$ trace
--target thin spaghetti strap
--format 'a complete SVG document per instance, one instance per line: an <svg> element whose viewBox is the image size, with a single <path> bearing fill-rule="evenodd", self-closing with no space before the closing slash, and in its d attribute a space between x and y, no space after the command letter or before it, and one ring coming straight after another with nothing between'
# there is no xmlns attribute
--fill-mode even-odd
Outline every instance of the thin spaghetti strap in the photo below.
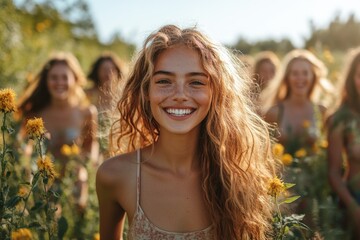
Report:
<svg viewBox="0 0 360 240"><path fill-rule="evenodd" d="M137 197L136 195L137 201L136 199L137 203L137 208L138 208L140 201L140 186L141 182L140 173L140 161L141 163L140 156L140 149L138 149L137 152Z"/></svg>

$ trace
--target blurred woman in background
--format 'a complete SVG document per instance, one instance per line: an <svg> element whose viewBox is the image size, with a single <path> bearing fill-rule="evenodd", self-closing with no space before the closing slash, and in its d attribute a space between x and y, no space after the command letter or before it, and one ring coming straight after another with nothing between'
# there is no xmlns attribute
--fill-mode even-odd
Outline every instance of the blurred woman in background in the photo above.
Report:
<svg viewBox="0 0 360 240"><path fill-rule="evenodd" d="M349 217L353 225L355 236L360 236L360 48L350 51L350 61L347 65L341 88L341 104L333 115L329 118L328 127L328 162L329 160L328 174L329 182L341 201L345 206ZM344 165L346 167L344 172Z"/></svg>
<svg viewBox="0 0 360 240"><path fill-rule="evenodd" d="M292 191L303 198L293 204L293 211L298 214L305 214L304 222L314 230L319 226L317 221L319 212L317 207L323 199L327 197L327 189L330 190L326 181L320 181L316 178L323 175L322 180L326 178L326 158L319 158L318 155L325 139L324 126L326 115L326 108L321 103L322 97L329 93L325 91L323 85L328 86L333 86L326 80L327 70L324 64L313 54L307 50L297 49L288 53L284 58L283 69L269 84L264 90L261 96L261 105L266 110L269 106L273 106L265 113L265 120L270 123L276 125L278 132L275 136L279 144L283 145L285 153L290 155L294 160L285 167L284 176L285 181L296 184Z"/></svg>
<svg viewBox="0 0 360 240"><path fill-rule="evenodd" d="M105 52L95 60L95 61L92 65L88 78L92 84L92 87L86 90L86 93L92 104L96 105L100 113L102 110L108 110L111 106L114 90L120 87L122 83L126 73L126 65L118 56L111 52Z"/></svg>
<svg viewBox="0 0 360 240"><path fill-rule="evenodd" d="M98 144L95 136L97 129L97 111L95 106L89 105L85 94L81 87L85 84L86 79L77 60L71 53L63 52L59 52L50 57L37 75L35 80L29 85L20 101L19 108L24 117L25 123L28 118L38 117L43 119L45 127L48 133L48 140L46 144L47 150L52 154L60 168L60 174L62 178L66 172L66 167L70 160L61 150L66 145L70 146L75 144L79 149L79 153L77 157L80 157L82 163L77 164L76 169L77 203L81 210L85 208L87 200L87 172L84 166L86 158L97 162L98 154Z"/></svg>
<svg viewBox="0 0 360 240"><path fill-rule="evenodd" d="M274 52L270 51L262 51L264 52L259 52L255 57L255 62L253 68L253 75L255 82L259 87L261 92L261 90L263 90L274 77L280 65L280 61L276 54Z"/></svg>

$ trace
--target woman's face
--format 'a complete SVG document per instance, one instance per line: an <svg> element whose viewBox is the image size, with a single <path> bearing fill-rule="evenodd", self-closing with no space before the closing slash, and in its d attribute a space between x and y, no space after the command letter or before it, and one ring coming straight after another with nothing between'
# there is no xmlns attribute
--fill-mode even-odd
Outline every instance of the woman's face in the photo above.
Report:
<svg viewBox="0 0 360 240"><path fill-rule="evenodd" d="M104 84L110 84L110 80L116 76L117 72L117 70L115 64L110 60L105 60L99 65L98 76L100 81L99 83L101 87Z"/></svg>
<svg viewBox="0 0 360 240"><path fill-rule="evenodd" d="M209 76L204 69L201 63L199 54L194 50L185 46L180 45L166 50L159 55L155 63L154 69L154 73L150 81L149 96L151 111L160 128L160 132L165 131L177 134L185 134L195 129L199 129L200 123L204 120L207 115L211 105L212 93Z"/></svg>
<svg viewBox="0 0 360 240"><path fill-rule="evenodd" d="M311 65L307 60L301 59L295 59L291 64L289 67L289 71L287 81L288 79L288 86L292 95L303 96L309 96L310 89L311 89L314 83L314 74Z"/></svg>
<svg viewBox="0 0 360 240"><path fill-rule="evenodd" d="M67 100L69 97L71 92L74 88L76 84L76 81L75 76L71 69L64 63L56 63L56 64L52 66L48 73L47 80L47 86L50 94L52 98L60 100Z"/></svg>
<svg viewBox="0 0 360 240"><path fill-rule="evenodd" d="M258 71L260 83L260 85L262 85L266 86L271 79L275 76L276 70L275 66L268 60L264 60L259 66Z"/></svg>

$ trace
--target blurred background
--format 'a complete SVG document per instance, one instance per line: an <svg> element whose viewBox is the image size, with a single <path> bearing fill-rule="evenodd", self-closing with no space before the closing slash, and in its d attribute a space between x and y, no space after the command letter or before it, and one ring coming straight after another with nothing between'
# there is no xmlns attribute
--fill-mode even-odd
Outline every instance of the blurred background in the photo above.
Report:
<svg viewBox="0 0 360 240"><path fill-rule="evenodd" d="M360 2L356 0L322 0L297 2L282 0L269 1L261 0L249 1L237 0L204 0L192 1L188 0L168 2L163 0L151 1L139 0L129 1L105 0L101 1L91 0L0 0L0 88L11 85L17 92L32 79L34 72L37 72L51 52L55 50L64 50L73 52L80 62L85 72L89 70L91 62L104 50L111 50L128 62L148 34L165 24L172 23L185 27L197 26L215 40L240 51L244 54L253 55L260 51L271 50L281 56L295 47L309 49L327 64L330 71L329 77L332 81L336 81L344 52L349 48L360 45Z"/></svg>
<svg viewBox="0 0 360 240"><path fill-rule="evenodd" d="M79 61L82 69L86 73L90 73L95 59L106 51L111 51L123 61L126 74L128 64L147 36L165 24L175 24L181 27L191 27L196 26L216 41L222 43L235 52L245 63L245 67L252 68L257 55L264 51L273 51L281 61L287 53L296 48L306 48L319 58L329 70L327 77L336 87L341 76L348 50L360 46L360 0L307 0L299 1L277 0L270 1L264 0L187 0L175 1L155 0L151 1L137 0L0 0L0 88L12 87L19 96L23 95L24 89L29 86L50 56L54 51L65 51L73 53ZM314 159L318 160L315 166L317 180L311 183L318 201L313 214L320 223L319 232L327 239L342 239L342 217L337 210L337 199L331 191L326 179L326 147L322 147L321 154L317 154ZM89 204L85 213L81 212L78 221L74 216L74 204L62 210L63 218L58 219L59 233L67 234L64 239L98 239L98 205L94 185L96 168L90 164L87 166L89 187ZM106 106L99 104L98 108L100 152L105 156L107 148L107 133L111 120L104 110ZM61 196L71 195L75 174L61 180L65 190ZM101 95L98 91L94 102L113 97L117 94ZM13 187L17 190L17 182L13 181ZM118 81L123 79L119 71ZM358 127L353 131L359 134ZM92 74L87 74L89 81ZM21 119L17 119L19 127Z"/></svg>

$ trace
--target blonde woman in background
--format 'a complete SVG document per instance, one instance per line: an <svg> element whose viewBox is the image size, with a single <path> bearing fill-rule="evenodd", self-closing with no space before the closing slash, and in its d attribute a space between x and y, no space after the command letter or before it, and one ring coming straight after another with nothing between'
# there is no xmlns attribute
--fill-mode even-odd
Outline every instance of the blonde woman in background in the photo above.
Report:
<svg viewBox="0 0 360 240"><path fill-rule="evenodd" d="M329 90L331 85L326 78L327 70L325 66L314 54L307 50L301 49L297 49L290 52L284 57L282 69L279 73L264 90L261 96L261 106L264 106L264 117L266 121L277 126L278 132L274 134L279 143L284 146L284 152L291 155L294 160L289 165L284 167L284 181L296 184L292 191L296 194L300 195L301 199L293 204L292 211L298 214L305 214L304 222L310 226L313 230L317 230L322 222L318 222L320 212L318 207L331 191L326 181L326 157L318 158L317 156L326 137L324 130L324 125L326 118L326 107L321 104L322 97L328 98Z"/></svg>
<svg viewBox="0 0 360 240"><path fill-rule="evenodd" d="M76 144L80 151L79 155L85 163L85 159L90 159L97 162L98 154L98 146L96 138L97 124L97 111L95 106L89 105L82 87L85 83L86 79L80 66L77 60L71 53L65 52L59 52L50 57L36 76L36 78L25 91L24 96L20 99L19 110L23 115L25 120L35 117L42 118L48 134L48 139L46 143L47 150L53 155L56 160L56 164L60 164L60 178L65 175L66 167L69 161L69 157L63 154L61 150L64 145L71 145ZM84 210L87 200L87 172L82 163L77 165L77 175L74 183L78 186L76 194L79 208Z"/></svg>
<svg viewBox="0 0 360 240"><path fill-rule="evenodd" d="M324 64L313 54L309 50L297 49L290 52L284 57L282 69L279 73L264 90L260 97L261 106L263 106L264 119L271 124L275 123L278 127L280 134L278 138L279 142L284 145L287 152L291 154L303 147L311 147L321 135L326 113L326 107L321 103L328 98L329 90L332 86L330 82L326 79L327 70ZM309 132L308 136L304 137L304 127L308 128ZM289 142L293 140L298 142Z"/></svg>

